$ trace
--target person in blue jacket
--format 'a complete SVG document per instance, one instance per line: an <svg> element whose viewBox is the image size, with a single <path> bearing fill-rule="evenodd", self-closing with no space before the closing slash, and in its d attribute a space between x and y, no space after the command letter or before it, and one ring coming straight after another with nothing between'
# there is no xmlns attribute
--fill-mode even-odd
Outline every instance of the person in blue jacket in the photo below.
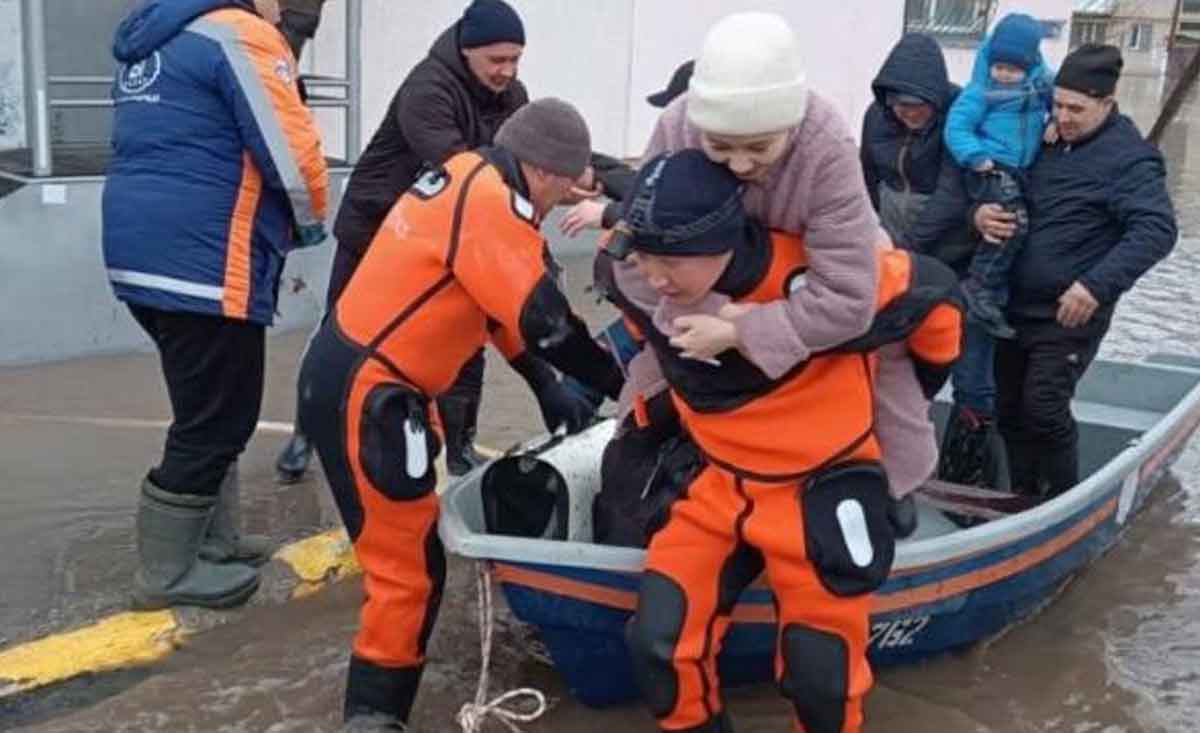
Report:
<svg viewBox="0 0 1200 733"><path fill-rule="evenodd" d="M1119 112L1114 96L1123 65L1120 49L1109 45L1084 44L1065 58L1055 80L1054 112L1057 141L1045 147L1029 172L1030 226L1028 240L1014 264L1011 279L1012 291L1007 316L1017 329L1017 337L996 342L997 418L1007 446L1013 489L1037 496L1054 496L1075 487L1080 476L1079 433L1071 408L1076 386L1099 349L1119 300L1147 271L1171 252L1179 235L1176 217L1166 183L1166 168L1161 153L1144 140L1132 120ZM990 241L1004 241L1018 229L1014 215L995 204L981 204L970 215L979 231Z"/></svg>
<svg viewBox="0 0 1200 733"><path fill-rule="evenodd" d="M112 289L157 346L173 414L161 461L143 480L137 518L138 571L134 583L134 607L145 609L181 604L221 607L245 602L258 585L256 565L267 560L267 545L242 536L238 528L236 461L256 427L262 401L266 326L272 323L284 258L292 248L319 243L325 238L329 178L316 124L299 97L296 62L283 35L275 27L280 15L278 0L147 0L133 9L117 29L112 52L120 65L113 88L115 108L113 155L103 192L103 257Z"/></svg>
<svg viewBox="0 0 1200 733"><path fill-rule="evenodd" d="M965 277L980 240L966 220L970 206L964 179L966 174L946 147L944 131L948 112L962 90L950 81L943 52L936 39L922 33L905 34L889 53L871 85L875 99L863 116L861 158L864 178L881 223L897 246L935 257L952 268L960 278ZM957 360L952 368L954 409L942 435L937 473L939 479L969 485L1002 486L1006 472L1004 443L995 427L995 383L990 365L994 354L994 339L979 321L968 321L964 327L963 353L971 356Z"/></svg>
<svg viewBox="0 0 1200 733"><path fill-rule="evenodd" d="M1015 333L1003 315L1008 299L1008 274L1028 232L1028 211L1023 192L1024 173L1038 155L1050 110L1053 78L1038 49L1044 32L1040 22L1025 14L1005 15L977 53L971 81L951 106L945 128L945 142L957 162L966 170L968 192L975 203L998 203L1017 215L1020 231L1003 246L980 247L973 258L963 288L971 317L983 324L994 337L1011 338Z"/></svg>

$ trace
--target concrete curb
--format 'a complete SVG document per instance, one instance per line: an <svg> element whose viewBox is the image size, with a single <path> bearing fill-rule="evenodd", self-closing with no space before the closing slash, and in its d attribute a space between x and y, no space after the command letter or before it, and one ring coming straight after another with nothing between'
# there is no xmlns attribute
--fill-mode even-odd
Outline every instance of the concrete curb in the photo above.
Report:
<svg viewBox="0 0 1200 733"><path fill-rule="evenodd" d="M119 612L78 628L66 630L0 650L0 701L81 676L148 664L164 658L187 643L190 637L228 621L230 612L185 608L149 612ZM284 603L308 596L333 583L362 572L345 530L339 527L296 541L279 549L264 569L264 576L273 565L291 576L282 591L268 595L267 606L281 596ZM447 475L443 459L439 458L439 494L445 488ZM490 457L497 457L500 452L478 445L479 452Z"/></svg>
<svg viewBox="0 0 1200 733"><path fill-rule="evenodd" d="M56 633L0 651L0 700L84 675L151 663L165 657L188 642L189 637L223 623L227 612L192 609L169 609L149 612L119 612L79 628ZM310 595L331 583L361 572L344 529L334 529L285 545L272 558L271 565L282 564L295 579L286 590L285 602Z"/></svg>

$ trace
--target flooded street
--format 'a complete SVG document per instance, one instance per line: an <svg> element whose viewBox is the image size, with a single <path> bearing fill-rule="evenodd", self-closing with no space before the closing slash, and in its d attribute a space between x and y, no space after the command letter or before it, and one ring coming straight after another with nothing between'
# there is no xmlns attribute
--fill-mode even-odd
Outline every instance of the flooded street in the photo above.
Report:
<svg viewBox="0 0 1200 733"><path fill-rule="evenodd" d="M1200 711L1200 441L1193 440L1116 548L1075 579L1047 609L1029 621L970 651L917 666L883 671L869 701L867 730L873 733L1036 733L1182 733L1196 730ZM153 356L137 354L0 372L0 540L7 556L0 570L0 645L31 638L122 608L132 569L132 516L136 483L161 446L162 428L75 419L165 420L168 408ZM147 669L77 682L0 705L0 730L61 731L337 731L344 673L361 594L356 578L297 602L268 606L263 599L230 616L233 623L200 635L167 659ZM1124 299L1101 356L1135 360L1161 350L1200 356L1200 103L1193 98L1163 141L1184 236L1173 254ZM458 731L453 714L474 695L479 658L473 568L452 560L447 597L430 651L430 664L412 726L423 733ZM545 718L524 728L531 733L602 733L654 730L650 718L638 707L594 712L570 700L553 670L535 658L526 631L500 609L491 695L518 686L538 686L555 700ZM270 476L275 452L286 437L282 432L259 431L241 463L251 530L268 531L281 542L309 534L333 522L319 473L293 487L278 487ZM502 448L541 429L536 406L512 371L490 355L480 442ZM290 422L296 361L306 335L292 333L270 340L265 421ZM786 729L787 712L772 687L729 692L738 733L777 733ZM584 291L590 269L586 256L564 256L571 296L599 324L609 313ZM1138 110L1143 129L1154 115Z"/></svg>

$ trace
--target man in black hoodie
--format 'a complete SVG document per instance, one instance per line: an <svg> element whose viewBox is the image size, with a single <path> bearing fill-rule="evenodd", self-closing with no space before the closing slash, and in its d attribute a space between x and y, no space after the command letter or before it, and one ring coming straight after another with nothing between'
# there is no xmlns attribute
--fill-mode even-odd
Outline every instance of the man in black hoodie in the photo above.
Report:
<svg viewBox="0 0 1200 733"><path fill-rule="evenodd" d="M1054 116L1059 141L1045 148L1029 172L1029 238L1013 266L1008 314L1018 337L997 344L998 419L1008 447L1013 488L1053 497L1079 483L1078 434L1070 405L1077 383L1096 354L1119 299L1152 266L1171 252L1178 235L1174 211L1166 186L1164 161L1158 151L1144 140L1132 121L1119 113L1113 96L1123 64L1118 48L1088 43L1069 54L1055 79ZM984 204L974 213L975 224L988 241L1000 243L1015 231L1014 216L995 205Z"/></svg>
<svg viewBox="0 0 1200 733"><path fill-rule="evenodd" d="M872 84L875 100L864 115L861 154L865 183L883 226L898 246L936 257L963 275L979 241L967 224L969 205L960 169L945 147L942 134L946 115L960 89L950 82L941 46L930 36L908 33L893 48ZM994 426L996 388L989 365L994 357L994 340L976 324L967 323L963 355L953 368L955 410L942 441L938 478L960 483L998 485L1004 474L1003 446Z"/></svg>
<svg viewBox="0 0 1200 733"><path fill-rule="evenodd" d="M427 57L412 70L398 89L380 126L363 153L352 174L333 229L338 242L330 277L326 306L331 307L345 287L391 206L411 186L425 165L439 165L457 153L490 144L498 127L529 99L525 86L516 77L525 42L523 22L504 0L474 0L459 20L436 39ZM482 351L465 365L453 388L438 399L438 409L444 423L448 469L453 476L465 473L482 461L473 448L483 380L484 362ZM280 455L276 465L281 481L298 481L307 468L312 450L299 429Z"/></svg>
<svg viewBox="0 0 1200 733"><path fill-rule="evenodd" d="M943 130L946 113L960 90L950 82L941 48L932 37L921 34L907 34L893 48L872 84L875 100L864 115L860 155L868 193L886 231L897 244L916 249L915 239L927 253L938 257L951 266L964 268L970 258L972 245L967 234L964 206L957 198L937 194L939 183L946 176L951 184L960 180L955 162L944 153Z"/></svg>

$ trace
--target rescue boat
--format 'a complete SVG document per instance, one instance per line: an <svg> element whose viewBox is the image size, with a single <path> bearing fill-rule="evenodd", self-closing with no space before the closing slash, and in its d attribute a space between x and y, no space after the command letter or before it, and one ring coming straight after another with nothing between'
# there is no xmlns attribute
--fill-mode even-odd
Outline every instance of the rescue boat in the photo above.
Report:
<svg viewBox="0 0 1200 733"><path fill-rule="evenodd" d="M1139 363L1096 360L1079 384L1073 408L1080 425L1081 482L1068 492L1038 505L1016 509L1010 494L935 484L917 493L919 524L915 534L899 543L890 579L874 596L869 655L876 667L911 663L960 649L988 638L1043 608L1072 576L1114 546L1200 424L1200 358L1159 353ZM637 695L622 631L635 607L644 550L592 543L591 506L599 485L600 455L615 426L609 419L575 436L535 440L503 457L513 475L547 464L565 488L541 537L504 536L487 532L482 485L491 463L463 477L445 490L440 533L448 552L487 563L518 620L535 627L572 694L586 705L602 706L631 701ZM730 686L771 681L775 631L771 592L759 581L740 597L719 662L723 684ZM946 509L958 502L959 511L975 514L980 523L965 528L947 518ZM940 432L950 411L947 391L933 405Z"/></svg>

